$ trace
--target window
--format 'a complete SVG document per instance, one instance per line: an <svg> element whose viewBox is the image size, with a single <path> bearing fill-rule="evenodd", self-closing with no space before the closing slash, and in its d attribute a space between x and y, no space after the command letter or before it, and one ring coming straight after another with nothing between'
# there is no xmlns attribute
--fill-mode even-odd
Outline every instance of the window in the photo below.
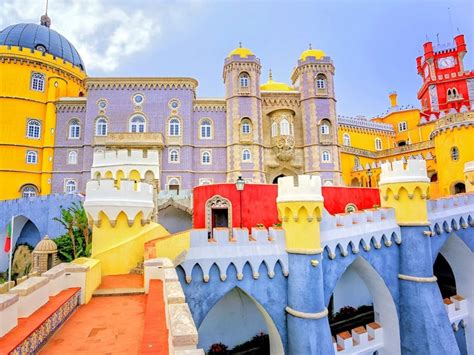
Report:
<svg viewBox="0 0 474 355"><path fill-rule="evenodd" d="M408 129L406 120L398 123L398 128L399 132L406 131Z"/></svg>
<svg viewBox="0 0 474 355"><path fill-rule="evenodd" d="M178 118L171 118L169 122L169 136L180 136L180 122Z"/></svg>
<svg viewBox="0 0 474 355"><path fill-rule="evenodd" d="M209 185L213 183L213 180L212 179L204 178L200 178L199 181L199 185Z"/></svg>
<svg viewBox="0 0 474 355"><path fill-rule="evenodd" d="M240 87L243 88L248 88L249 86L250 81L250 77L248 73L241 73L239 76Z"/></svg>
<svg viewBox="0 0 474 355"><path fill-rule="evenodd" d="M290 135L290 126L288 120L285 118L283 118L280 122L280 134L283 135Z"/></svg>
<svg viewBox="0 0 474 355"><path fill-rule="evenodd" d="M106 119L104 118L99 118L96 122L96 136L106 136L108 132L108 124Z"/></svg>
<svg viewBox="0 0 474 355"><path fill-rule="evenodd" d="M329 135L330 133L330 128L329 124L325 123L323 123L320 127L320 133L324 135Z"/></svg>
<svg viewBox="0 0 474 355"><path fill-rule="evenodd" d="M28 120L27 125L27 137L29 138L38 139L40 138L41 126L41 125L40 121L36 120Z"/></svg>
<svg viewBox="0 0 474 355"><path fill-rule="evenodd" d="M168 190L175 191L179 194L180 182L178 178L168 178Z"/></svg>
<svg viewBox="0 0 474 355"><path fill-rule="evenodd" d="M329 151L323 151L322 154L322 161L325 162L330 162L331 158L330 153Z"/></svg>
<svg viewBox="0 0 474 355"><path fill-rule="evenodd" d="M168 158L169 163L179 163L180 159L179 158L179 150L177 149L171 149L169 152L169 160Z"/></svg>
<svg viewBox="0 0 474 355"><path fill-rule="evenodd" d="M451 148L451 159L454 161L458 161L459 159L459 149L455 146Z"/></svg>
<svg viewBox="0 0 474 355"><path fill-rule="evenodd" d="M77 190L77 182L74 180L73 180L67 179L69 180L65 180L64 191L66 193L71 194L76 192Z"/></svg>
<svg viewBox="0 0 474 355"><path fill-rule="evenodd" d="M141 133L145 132L146 122L145 118L141 115L136 115L132 117L130 121L130 126L129 128L130 132L135 133Z"/></svg>
<svg viewBox="0 0 474 355"><path fill-rule="evenodd" d="M200 126L200 138L203 139L208 139L212 138L212 124L210 120L206 119L203 119Z"/></svg>
<svg viewBox="0 0 474 355"><path fill-rule="evenodd" d="M201 155L201 163L207 165L207 164L211 164L211 152L209 151L203 151Z"/></svg>
<svg viewBox="0 0 474 355"><path fill-rule="evenodd" d="M357 157L354 157L354 166L357 168L361 167L360 166L360 161L359 157L355 156Z"/></svg>
<svg viewBox="0 0 474 355"><path fill-rule="evenodd" d="M77 151L70 151L68 154L68 164L75 165L77 164L78 160L78 155Z"/></svg>
<svg viewBox="0 0 474 355"><path fill-rule="evenodd" d="M44 91L45 85L45 75L40 73L34 72L31 75L31 90L42 92Z"/></svg>
<svg viewBox="0 0 474 355"><path fill-rule="evenodd" d="M36 187L32 185L25 185L22 189L21 191L22 195L23 198L27 198L36 196L38 191Z"/></svg>
<svg viewBox="0 0 474 355"><path fill-rule="evenodd" d="M344 133L343 136L343 145L346 146L351 146L350 135L348 133Z"/></svg>
<svg viewBox="0 0 474 355"><path fill-rule="evenodd" d="M135 105L141 105L144 101L145 99L143 94L135 94L134 96L133 94L132 100Z"/></svg>
<svg viewBox="0 0 474 355"><path fill-rule="evenodd" d="M250 119L246 118L243 118L241 124L241 130L242 134L250 134L251 132L251 123Z"/></svg>
<svg viewBox="0 0 474 355"><path fill-rule="evenodd" d="M81 129L79 120L78 119L74 119L70 121L69 126L69 138L72 139L79 139L80 137L80 129Z"/></svg>
<svg viewBox="0 0 474 355"><path fill-rule="evenodd" d="M251 155L250 150L246 149L245 148L242 152L242 159L244 162L248 162L251 161Z"/></svg>
<svg viewBox="0 0 474 355"><path fill-rule="evenodd" d="M26 163L29 164L37 164L38 162L38 153L35 151L27 151L26 158Z"/></svg>
<svg viewBox="0 0 474 355"><path fill-rule="evenodd" d="M322 74L318 74L317 77L316 82L316 86L318 90L322 90L326 88L326 76Z"/></svg>
<svg viewBox="0 0 474 355"><path fill-rule="evenodd" d="M278 126L276 122L273 122L271 126L271 133L272 137L274 137L278 135Z"/></svg>
<svg viewBox="0 0 474 355"><path fill-rule="evenodd" d="M380 138L376 138L375 141L375 149L378 150L382 150L382 142Z"/></svg>

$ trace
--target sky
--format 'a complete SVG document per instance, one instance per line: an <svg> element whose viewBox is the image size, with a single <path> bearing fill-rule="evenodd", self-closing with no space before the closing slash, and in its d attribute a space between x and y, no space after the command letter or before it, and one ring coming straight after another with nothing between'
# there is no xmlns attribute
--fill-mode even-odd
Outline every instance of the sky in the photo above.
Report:
<svg viewBox="0 0 474 355"><path fill-rule="evenodd" d="M49 0L48 14L52 21L51 27L62 34L73 43L83 58L89 76L133 77L138 76L179 77L183 76L192 77L199 81L197 97L222 97L224 93L222 70L224 58L241 42L260 58L262 66L261 83L266 81L271 67L274 80L290 83L291 73L301 53L311 43L312 47L324 50L332 59L336 68L335 84L338 114L350 116L362 115L373 117L386 111L389 105L388 95L389 91L398 91L398 104L419 106L416 94L422 81L416 72L416 57L422 54L422 44L428 40L442 44L450 42L459 31L465 35L468 48L474 51L474 0L346 0L308 1L192 0L184 1L162 0ZM0 7L0 28L19 22L38 22L44 12L46 0L2 0ZM464 60L466 69L474 69L474 53L468 52Z"/></svg>

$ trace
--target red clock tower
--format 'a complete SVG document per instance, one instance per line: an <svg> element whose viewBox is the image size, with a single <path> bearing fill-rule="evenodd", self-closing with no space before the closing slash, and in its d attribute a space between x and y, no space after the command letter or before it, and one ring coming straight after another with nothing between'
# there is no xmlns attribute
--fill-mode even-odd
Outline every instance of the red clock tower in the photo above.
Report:
<svg viewBox="0 0 474 355"><path fill-rule="evenodd" d="M434 47L432 42L428 42L424 43L424 55L417 58L417 68L418 74L423 78L423 83L417 95L422 107L421 114L430 120L453 111L462 112L470 110L474 107L474 71L464 70L463 59L467 51L463 34L454 37L454 42L447 45L439 45Z"/></svg>

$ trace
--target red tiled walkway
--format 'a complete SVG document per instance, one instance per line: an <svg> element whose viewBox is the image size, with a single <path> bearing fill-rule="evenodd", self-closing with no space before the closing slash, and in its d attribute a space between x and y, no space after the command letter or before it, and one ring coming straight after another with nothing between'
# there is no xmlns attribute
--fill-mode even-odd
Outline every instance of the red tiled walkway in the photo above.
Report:
<svg viewBox="0 0 474 355"><path fill-rule="evenodd" d="M145 295L135 295L131 296L93 297L89 303L80 307L55 335L49 340L40 353L48 355L55 354L137 354L141 346L143 333L146 297Z"/></svg>
<svg viewBox="0 0 474 355"><path fill-rule="evenodd" d="M143 288L144 279L143 275L131 274L124 274L122 275L114 275L106 276L102 277L101 286L100 284L99 289L106 289L129 288Z"/></svg>
<svg viewBox="0 0 474 355"><path fill-rule="evenodd" d="M22 342L61 306L69 300L80 288L70 288L59 293L58 295L50 297L49 302L43 306L27 318L20 318L18 321L18 325L10 332L0 339L0 354L7 354L15 348L18 344Z"/></svg>

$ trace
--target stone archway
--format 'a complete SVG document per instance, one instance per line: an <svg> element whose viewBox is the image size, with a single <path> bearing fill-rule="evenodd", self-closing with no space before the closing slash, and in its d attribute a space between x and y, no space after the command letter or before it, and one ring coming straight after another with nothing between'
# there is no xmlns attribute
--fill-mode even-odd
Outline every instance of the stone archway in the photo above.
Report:
<svg viewBox="0 0 474 355"><path fill-rule="evenodd" d="M231 201L219 195L215 195L206 201L206 229L210 232L212 232L212 227L213 223L212 220L213 210L227 209L228 213L228 223L229 233L233 232L232 231L232 206Z"/></svg>
<svg viewBox="0 0 474 355"><path fill-rule="evenodd" d="M199 336L199 342L198 347L203 347L206 352L212 343L222 342L230 348L238 344L249 340L260 332L268 333L270 345L270 354L281 355L285 354L282 340L275 324L273 320L263 306L250 295L244 291L239 287L234 287L221 298L209 311L201 323L198 330ZM239 328L239 333L234 330Z"/></svg>

